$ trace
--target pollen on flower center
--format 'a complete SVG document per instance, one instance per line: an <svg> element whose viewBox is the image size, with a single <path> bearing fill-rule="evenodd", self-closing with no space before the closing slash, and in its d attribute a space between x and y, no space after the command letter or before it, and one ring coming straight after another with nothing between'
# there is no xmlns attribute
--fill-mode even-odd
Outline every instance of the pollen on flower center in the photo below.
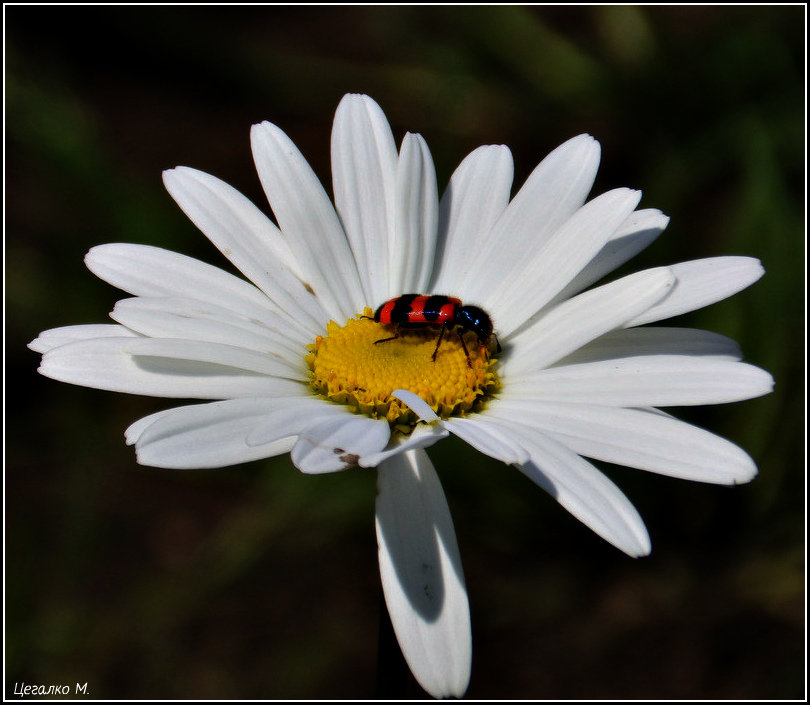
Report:
<svg viewBox="0 0 810 705"><path fill-rule="evenodd" d="M391 395L395 390L405 389L421 396L442 419L476 410L497 389L499 382L493 368L497 362L470 332L464 335L470 364L456 331L446 332L434 360L439 331L438 327L401 328L380 324L372 319L372 310L367 308L364 315L349 319L344 327L330 321L325 337L318 336L306 358L310 371L310 384L318 394L332 401L352 406L359 412L375 418L384 418L405 432L419 420L407 407ZM393 340L384 340L398 334Z"/></svg>

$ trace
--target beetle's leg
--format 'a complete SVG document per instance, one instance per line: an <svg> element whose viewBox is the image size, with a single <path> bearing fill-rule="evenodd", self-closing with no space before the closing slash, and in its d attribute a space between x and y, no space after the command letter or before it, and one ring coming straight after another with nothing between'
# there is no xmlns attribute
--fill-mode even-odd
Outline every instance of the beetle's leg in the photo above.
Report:
<svg viewBox="0 0 810 705"><path fill-rule="evenodd" d="M442 325L435 349L431 359L435 362L439 347L443 337L445 330L447 326L446 322L442 324Z"/></svg>
<svg viewBox="0 0 810 705"><path fill-rule="evenodd" d="M458 333L461 344L466 356L467 366L472 369L472 366L470 356L463 337L463 329L459 328Z"/></svg>
<svg viewBox="0 0 810 705"><path fill-rule="evenodd" d="M393 336L388 338L376 340L374 343L375 345L379 343L386 342L399 338L399 325L397 325L396 330L396 334Z"/></svg>

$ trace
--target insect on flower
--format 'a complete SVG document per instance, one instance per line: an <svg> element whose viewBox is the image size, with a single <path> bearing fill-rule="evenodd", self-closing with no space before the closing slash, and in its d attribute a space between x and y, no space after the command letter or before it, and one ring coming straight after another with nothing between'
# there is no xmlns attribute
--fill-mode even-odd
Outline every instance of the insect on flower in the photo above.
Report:
<svg viewBox="0 0 810 705"><path fill-rule="evenodd" d="M484 348L488 347L490 340L494 335L499 353L501 349L500 344L494 334L491 318L483 309L475 306L465 306L460 299L443 295L406 294L387 301L375 311L374 320L379 323L397 326L396 335L375 341L375 345L399 338L399 327L413 328L427 325L442 326L432 357L434 362L447 327L459 327L458 335L466 356L468 367L472 366L468 350L463 338L463 331L471 331L477 335L480 345Z"/></svg>

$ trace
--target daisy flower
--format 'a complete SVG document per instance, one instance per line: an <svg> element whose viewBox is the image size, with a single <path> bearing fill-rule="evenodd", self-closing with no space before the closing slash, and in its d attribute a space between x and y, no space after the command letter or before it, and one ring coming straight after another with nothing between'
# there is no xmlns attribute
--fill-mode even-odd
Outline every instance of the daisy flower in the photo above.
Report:
<svg viewBox="0 0 810 705"><path fill-rule="evenodd" d="M383 592L399 644L416 680L434 697L462 696L468 686L472 652L468 600L453 524L437 474L425 449L453 433L481 452L516 467L604 539L633 557L650 552L649 536L636 509L586 457L685 479L724 484L747 482L757 473L751 457L730 442L662 412L659 407L732 402L767 394L774 384L769 373L742 362L736 342L708 331L648 325L723 299L755 282L764 272L758 260L745 257L717 257L650 269L591 287L653 241L669 222L659 210L638 208L640 192L621 187L586 201L600 160L599 143L587 134L575 137L548 154L511 199L513 162L506 146L481 146L461 162L440 200L430 152L422 136L407 133L399 150L381 108L367 96L347 95L336 110L331 147L334 205L302 155L281 129L267 122L252 127L253 156L276 223L232 187L208 174L182 166L164 173L165 186L178 205L246 279L160 247L111 243L93 248L85 258L91 272L132 296L115 304L111 324L73 326L44 331L29 347L43 354L40 373L58 380L106 390L171 398L213 400L163 410L133 423L125 432L140 464L168 468L212 468L288 453L303 473L328 473L354 467L377 468L376 525ZM468 305L482 312L495 328L455 325ZM400 298L412 292L439 298ZM398 298L396 313L382 304Z"/></svg>

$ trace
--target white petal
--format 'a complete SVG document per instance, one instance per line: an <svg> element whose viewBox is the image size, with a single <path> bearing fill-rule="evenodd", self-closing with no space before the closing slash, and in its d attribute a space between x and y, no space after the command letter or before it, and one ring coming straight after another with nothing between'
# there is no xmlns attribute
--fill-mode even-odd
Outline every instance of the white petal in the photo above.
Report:
<svg viewBox="0 0 810 705"><path fill-rule="evenodd" d="M88 324L60 327L41 332L35 340L28 344L29 349L39 353L43 353L65 344L83 340L111 337L138 337L138 334L121 325L107 324Z"/></svg>
<svg viewBox="0 0 810 705"><path fill-rule="evenodd" d="M316 474L339 471L359 465L365 455L376 453L386 446L390 437L389 424L384 420L374 420L370 418L347 413L314 424L299 434L299 438L291 452L291 459L298 469L305 473Z"/></svg>
<svg viewBox="0 0 810 705"><path fill-rule="evenodd" d="M669 224L669 218L656 208L648 208L632 212L613 234L603 247L581 272L555 297L553 301L560 301L575 295L634 257L658 237Z"/></svg>
<svg viewBox="0 0 810 705"><path fill-rule="evenodd" d="M155 422L164 417L175 412L176 407L153 413L141 418L134 422L126 429L124 433L126 445L134 445L139 439L146 429Z"/></svg>
<svg viewBox="0 0 810 705"><path fill-rule="evenodd" d="M265 122L251 129L251 143L258 172L264 189L282 232L311 287L317 294L327 312L334 320L341 321L362 310L364 302L355 261L336 212L316 175L292 141L276 126Z"/></svg>
<svg viewBox="0 0 810 705"><path fill-rule="evenodd" d="M301 399L299 403L287 404L283 407L277 404L275 408L278 413L267 417L263 423L259 424L248 433L245 440L248 446L260 446L276 441L289 435L298 435L314 425L326 422L335 419L346 420L351 417L351 410L346 406L329 403L311 396L307 396Z"/></svg>
<svg viewBox="0 0 810 705"><path fill-rule="evenodd" d="M725 439L674 418L644 410L516 399L498 401L488 407L487 412L504 421L516 419L553 437L578 454L604 461L689 480L723 484L747 483L756 475L757 469L752 459L742 450Z"/></svg>
<svg viewBox="0 0 810 705"><path fill-rule="evenodd" d="M289 438L302 429L289 422L291 411L306 407L311 416L313 407L320 402L312 398L262 398L258 399L237 399L175 408L146 417L127 429L126 436L130 442L135 439L138 462L147 466L182 469L223 467L276 455L289 451L292 445ZM273 424L278 430L276 438L261 445L249 445L246 439L254 429Z"/></svg>
<svg viewBox="0 0 810 705"><path fill-rule="evenodd" d="M262 320L273 306L264 294L252 285L220 269L186 256L156 247L131 244L109 244L93 247L85 257L85 263L94 274L112 285L136 296L153 297L183 297L216 304L240 315Z"/></svg>
<svg viewBox="0 0 810 705"><path fill-rule="evenodd" d="M110 315L115 320L131 329L149 337L162 338L178 338L228 344L271 355L283 357L291 362L299 362L305 354L304 342L288 339L289 328L285 328L283 319L277 319L272 329L265 323L237 315L212 303L180 298L153 298L137 297L119 301ZM270 313L266 320L272 319Z"/></svg>
<svg viewBox="0 0 810 705"><path fill-rule="evenodd" d="M523 464L530 460L530 453L510 435L504 432L502 425L491 419L488 415L479 414L469 418L453 418L443 421L442 425L478 451L508 464Z"/></svg>
<svg viewBox="0 0 810 705"><path fill-rule="evenodd" d="M45 376L62 381L103 390L172 398L223 399L238 397L250 397L296 395L306 388L301 382L239 371L229 367L157 357L137 357L126 352L136 339L131 337L83 340L63 345L44 353L39 371Z"/></svg>
<svg viewBox="0 0 810 705"><path fill-rule="evenodd" d="M463 299L476 296L475 284L464 289L462 285L470 265L470 253L480 251L486 244L492 227L508 206L514 170L511 153L506 146L481 146L465 158L453 174L440 202L439 237L434 268L436 277L427 290L438 293L450 293Z"/></svg>
<svg viewBox="0 0 810 705"><path fill-rule="evenodd" d="M435 698L462 697L469 683L472 650L469 607L458 548L451 516L439 480L425 452L420 450L393 457L379 467L376 521L381 576L386 603L399 644L412 673L423 688Z"/></svg>
<svg viewBox="0 0 810 705"><path fill-rule="evenodd" d="M390 286L387 297L410 291L425 292L431 276L438 226L438 194L434 165L428 148L422 136L408 133L404 138L398 164L395 209L395 236L391 243L389 268L390 276Z"/></svg>
<svg viewBox="0 0 810 705"><path fill-rule="evenodd" d="M306 378L305 366L302 360L294 364L288 357L267 351L262 353L237 347L233 345L197 340L162 338L138 338L132 340L129 345L123 348L124 352L137 357L162 358L192 363L191 370L198 363L229 368L242 372L281 377L301 381Z"/></svg>
<svg viewBox="0 0 810 705"><path fill-rule="evenodd" d="M603 247L583 270L555 297L555 301L563 300L576 294L616 269L644 249L660 235L669 223L669 218L657 209L644 209L632 212Z"/></svg>
<svg viewBox="0 0 810 705"><path fill-rule="evenodd" d="M658 304L625 325L629 327L665 319L704 307L733 295L757 281L765 273L761 263L755 258L733 256L726 256L691 261L670 266L677 278L677 283L668 297Z"/></svg>
<svg viewBox="0 0 810 705"><path fill-rule="evenodd" d="M392 391L392 396L406 404L422 421L429 423L439 420L438 416L424 400L416 394L408 390L402 389Z"/></svg>
<svg viewBox="0 0 810 705"><path fill-rule="evenodd" d="M547 401L562 401L612 406L686 406L725 403L753 398L769 393L774 385L770 374L749 364L708 357L691 357L676 355L650 355L571 365L546 369L508 384L510 393Z"/></svg>
<svg viewBox="0 0 810 705"><path fill-rule="evenodd" d="M164 184L172 197L191 220L232 263L276 304L277 309L288 321L288 326L300 327L302 319L306 322L306 331L313 332L319 330L326 322L326 315L319 301L302 283L303 275L280 231L253 203L229 185L206 173L185 167L179 167L163 173Z"/></svg>
<svg viewBox="0 0 810 705"><path fill-rule="evenodd" d="M210 174L188 167L180 166L163 172L164 186L183 211L226 256L241 271L258 287L268 272L256 267L260 263L284 267L301 279L303 274L280 230L260 209L240 192L225 182ZM258 269L258 281L242 268L238 262L242 260L249 269Z"/></svg>
<svg viewBox="0 0 810 705"><path fill-rule="evenodd" d="M336 112L332 134L332 169L335 203L356 260L366 303L381 303L389 297L389 239L394 231L394 200L398 155L393 135L384 114L375 101L364 95L346 95L341 101Z"/></svg>
<svg viewBox="0 0 810 705"><path fill-rule="evenodd" d="M518 277L525 267L534 261L537 252L545 248L549 240L582 205L592 185L598 167L600 151L599 144L590 135L580 135L563 144L546 157L533 171L502 215L494 225L490 236L480 249L470 253L470 262L464 282L466 289L477 284L484 291L501 284L505 277ZM589 254L584 266L603 243L600 242L594 253ZM476 303L488 303L480 300Z"/></svg>
<svg viewBox="0 0 810 705"><path fill-rule="evenodd" d="M391 438L385 449L377 453L367 454L360 459L358 464L362 467L377 467L384 461L396 455L400 455L406 451L417 449L424 449L431 446L449 435L449 431L440 424L418 424L409 436L403 437L398 435Z"/></svg>
<svg viewBox="0 0 810 705"><path fill-rule="evenodd" d="M676 280L670 270L664 267L637 273L580 294L548 310L542 317L511 340L514 350L503 363L503 376L509 378L546 367L601 335L619 327L666 296Z"/></svg>
<svg viewBox="0 0 810 705"><path fill-rule="evenodd" d="M650 539L640 515L621 491L611 481L588 462L549 436L515 422L509 429L531 454L531 462L517 467L529 478L551 494L556 500L577 518L606 540L629 555L635 557L650 553Z"/></svg>
<svg viewBox="0 0 810 705"><path fill-rule="evenodd" d="M506 338L517 329L524 325L574 277L589 262L637 205L641 193L627 189L616 189L594 199L581 208L572 216L549 238L545 239L542 246L513 254L514 261L507 268L503 268L504 263L497 258L493 259L487 281L482 282L482 290L492 303L484 306L495 318L496 330L500 336ZM502 250L512 250L511 244Z"/></svg>
<svg viewBox="0 0 810 705"><path fill-rule="evenodd" d="M601 149L599 142L590 135L583 133L567 141L556 148L538 164L511 202L509 210L513 211L504 222L499 224L499 228L520 223L535 223L528 228L535 231L540 238L551 236L572 215L583 205L592 187L600 161ZM541 229L537 232L538 223Z"/></svg>
<svg viewBox="0 0 810 705"><path fill-rule="evenodd" d="M734 361L743 359L739 345L732 339L717 333L698 329L667 327L644 327L611 331L558 361L558 366L634 356L661 355L705 356Z"/></svg>

